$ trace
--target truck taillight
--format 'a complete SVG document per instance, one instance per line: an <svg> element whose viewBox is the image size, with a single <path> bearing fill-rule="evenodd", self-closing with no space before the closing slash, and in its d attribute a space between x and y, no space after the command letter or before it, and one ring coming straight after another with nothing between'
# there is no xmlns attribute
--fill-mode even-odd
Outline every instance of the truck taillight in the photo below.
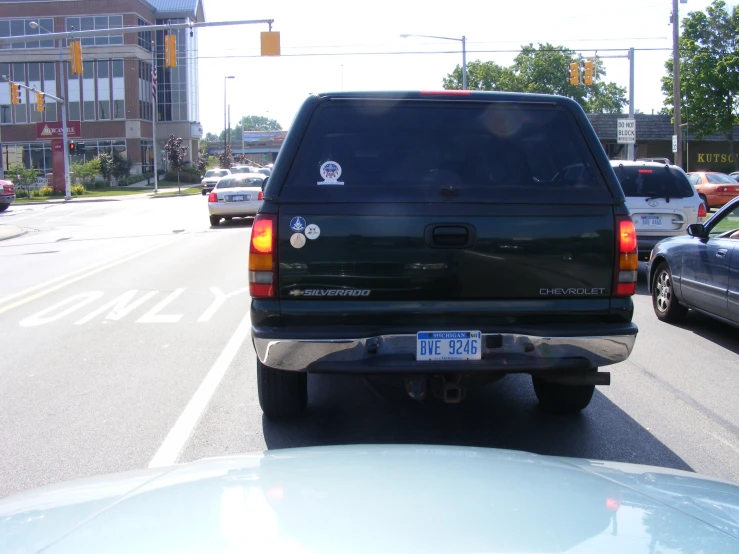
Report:
<svg viewBox="0 0 739 554"><path fill-rule="evenodd" d="M270 298L275 296L276 283L277 279L276 266L277 243L276 222L276 216L269 214L257 214L252 225L249 259L249 281L250 293L253 298Z"/></svg>
<svg viewBox="0 0 739 554"><path fill-rule="evenodd" d="M614 292L616 296L630 296L635 294L636 288L638 268L638 251L636 233L633 222L629 216L616 216L617 241L616 248L616 265L614 273Z"/></svg>
<svg viewBox="0 0 739 554"><path fill-rule="evenodd" d="M698 208L698 219L700 220L704 219L707 215L707 213L705 205L702 201Z"/></svg>
<svg viewBox="0 0 739 554"><path fill-rule="evenodd" d="M218 198L216 192L214 191L209 194L208 202L218 202Z"/></svg>

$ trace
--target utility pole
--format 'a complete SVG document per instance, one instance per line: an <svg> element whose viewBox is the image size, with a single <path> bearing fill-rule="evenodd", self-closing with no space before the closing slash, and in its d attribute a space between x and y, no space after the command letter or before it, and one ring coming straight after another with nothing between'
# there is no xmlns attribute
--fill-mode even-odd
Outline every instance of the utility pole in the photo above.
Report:
<svg viewBox="0 0 739 554"><path fill-rule="evenodd" d="M634 100L634 49L633 47L629 49L628 56L630 65L629 82L629 119L634 119L635 115ZM631 142L628 146L628 159L631 161L635 160L635 144Z"/></svg>
<svg viewBox="0 0 739 554"><path fill-rule="evenodd" d="M681 115L680 70L679 41L679 32L680 22L679 24L678 0L673 0L673 11L672 15L673 35L673 79L674 133L677 139L677 150L675 154L675 165L682 167L682 151L681 128Z"/></svg>

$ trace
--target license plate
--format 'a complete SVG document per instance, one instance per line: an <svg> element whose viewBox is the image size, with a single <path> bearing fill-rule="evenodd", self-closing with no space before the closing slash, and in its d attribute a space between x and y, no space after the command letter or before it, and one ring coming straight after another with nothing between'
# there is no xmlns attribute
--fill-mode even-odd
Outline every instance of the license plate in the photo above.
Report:
<svg viewBox="0 0 739 554"><path fill-rule="evenodd" d="M250 195L232 195L228 197L229 201L233 202L237 202L250 201L251 197Z"/></svg>
<svg viewBox="0 0 739 554"><path fill-rule="evenodd" d="M658 226L662 226L662 217L658 216L641 216L641 226L645 227Z"/></svg>
<svg viewBox="0 0 739 554"><path fill-rule="evenodd" d="M421 361L471 360L481 360L481 333L477 331L438 331L436 332L417 332L417 353L416 360Z"/></svg>

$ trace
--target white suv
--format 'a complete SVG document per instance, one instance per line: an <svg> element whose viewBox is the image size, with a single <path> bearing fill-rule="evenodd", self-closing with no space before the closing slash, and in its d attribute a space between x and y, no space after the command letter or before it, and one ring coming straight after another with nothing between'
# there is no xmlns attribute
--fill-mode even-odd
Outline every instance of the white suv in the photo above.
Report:
<svg viewBox="0 0 739 554"><path fill-rule="evenodd" d="M689 224L702 223L706 215L705 207L684 171L677 166L652 162L617 160L611 160L611 164L620 182L636 229L639 260L648 260L651 250L660 240L685 233Z"/></svg>

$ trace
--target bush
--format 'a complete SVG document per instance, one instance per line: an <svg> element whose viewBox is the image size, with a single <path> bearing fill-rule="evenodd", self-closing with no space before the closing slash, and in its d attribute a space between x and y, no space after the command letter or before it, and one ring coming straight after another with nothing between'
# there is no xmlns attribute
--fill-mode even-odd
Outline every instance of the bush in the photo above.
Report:
<svg viewBox="0 0 739 554"><path fill-rule="evenodd" d="M53 191L54 190L50 187L44 187L39 190L39 195L43 197L48 197L52 195Z"/></svg>
<svg viewBox="0 0 739 554"><path fill-rule="evenodd" d="M153 178L153 173L142 173L144 174L134 175L129 177L123 178L118 181L118 186L125 186L141 182Z"/></svg>
<svg viewBox="0 0 739 554"><path fill-rule="evenodd" d="M107 185L106 181L101 180L97 180L92 183L92 187L96 189L103 188L103 187L108 186Z"/></svg>
<svg viewBox="0 0 739 554"><path fill-rule="evenodd" d="M84 186L82 185L74 185L76 186L72 186L70 190L71 194L75 196L79 196L85 194L86 191Z"/></svg>
<svg viewBox="0 0 739 554"><path fill-rule="evenodd" d="M200 184L201 178L197 171L193 172L189 171L181 171L179 175L179 182L185 184ZM173 182L178 182L178 176L176 172L170 172L165 175L165 180Z"/></svg>

